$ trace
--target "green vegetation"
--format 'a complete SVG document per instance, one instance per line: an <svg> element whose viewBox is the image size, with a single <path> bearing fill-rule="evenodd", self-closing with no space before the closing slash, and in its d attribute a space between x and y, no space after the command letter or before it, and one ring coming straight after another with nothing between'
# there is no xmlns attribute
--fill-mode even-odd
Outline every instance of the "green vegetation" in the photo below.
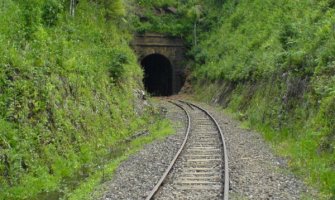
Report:
<svg viewBox="0 0 335 200"><path fill-rule="evenodd" d="M189 55L194 61L190 63L195 94L202 100L214 100L250 126L264 133L264 137L271 141L279 154L288 157L292 169L309 183L319 188L323 199L335 198L335 6L334 0L287 1L263 0L240 1L234 0L86 0L0 0L0 199L38 199L54 193L69 199L86 199L100 182L110 177L117 165L144 144L172 132L167 124L149 110L140 115L134 109L135 98L134 91L141 86L142 72L137 64L137 59L129 46L132 32L156 32L183 37L190 48ZM124 140L137 131L151 129L152 135L131 142L129 152L122 148ZM78 178L86 181L70 185L63 184Z"/></svg>
<svg viewBox="0 0 335 200"><path fill-rule="evenodd" d="M188 32L189 26L188 19L183 8L181 3L176 0L162 0L158 1L150 0L136 0L134 4L136 12L131 18L131 22L134 29L137 33L153 32L162 33L167 35L180 36L186 36Z"/></svg>
<svg viewBox="0 0 335 200"><path fill-rule="evenodd" d="M110 172L118 161L108 160L114 154L113 149L118 143L139 130L154 129L157 133L158 129L153 121L158 121L150 110L140 116L134 110L134 89L141 87L142 72L137 63L137 59L128 45L131 38L126 17L126 5L121 1L98 0L94 1L82 0L78 3L68 0L0 0L0 161L0 199L39 199L50 193L58 192L64 194L70 193L77 186L63 184L82 176L89 181L92 176L95 184L100 181L101 170L106 167ZM138 149L139 145L131 144Z"/></svg>
<svg viewBox="0 0 335 200"><path fill-rule="evenodd" d="M243 1L227 0L216 8L212 7L212 12L204 19L209 24L213 24L216 18L217 24L212 27L210 32L202 30L200 37L201 43L192 50L196 62L192 78L196 84L195 91L199 98L208 100L214 99L236 115L240 119L246 121L251 127L263 132L265 137L271 141L280 154L289 158L292 169L309 183L320 188L324 199L335 198L335 71L335 11L334 2L329 0L314 1L286 1L264 0Z"/></svg>
<svg viewBox="0 0 335 200"><path fill-rule="evenodd" d="M162 33L168 35L181 37L185 40L187 45L191 46L196 38L194 34L196 34L199 28L206 29L210 26L209 21L205 21L205 16L210 13L210 6L215 6L216 4L214 0L208 1L206 5L202 5L201 1L195 0L186 0L182 1L172 0L161 0L157 1L149 0L136 0L134 4L136 13L130 17L130 20L135 32L140 33L151 32Z"/></svg>
<svg viewBox="0 0 335 200"><path fill-rule="evenodd" d="M151 142L158 139L162 139L174 132L169 123L170 122L164 121L159 121L151 126L149 128L150 135L141 137L138 138L129 142L126 142L117 146L118 149L122 149L121 154L115 159L110 161L104 168L104 170L101 170L88 180L81 184L76 190L69 194L67 198L71 200L97 199L101 197L101 193L105 192L103 187L101 185L101 180L107 180L112 178L114 172L120 163L128 158L128 156L136 152L143 147L143 145Z"/></svg>

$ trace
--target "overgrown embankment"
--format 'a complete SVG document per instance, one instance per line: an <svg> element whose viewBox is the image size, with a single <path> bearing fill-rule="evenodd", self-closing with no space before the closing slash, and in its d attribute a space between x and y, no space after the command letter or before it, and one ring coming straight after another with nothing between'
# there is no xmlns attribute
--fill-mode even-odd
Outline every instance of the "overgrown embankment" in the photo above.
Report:
<svg viewBox="0 0 335 200"><path fill-rule="evenodd" d="M271 141L280 154L288 157L290 161L289 166L308 182L320 188L325 198L334 198L335 194L335 32L335 11L334 2L329 0L315 1L284 1L268 0L241 1L229 0L216 7L203 19L213 25L212 16L219 16L213 29L209 32L203 28L199 45L193 48L196 64L193 70L193 81L195 85L195 93L199 98L218 103L234 113L251 127L262 131L265 137Z"/></svg>
<svg viewBox="0 0 335 200"><path fill-rule="evenodd" d="M55 191L65 194L73 189L73 185L62 185L65 181L92 175L102 169L113 153L114 145L140 129L150 129L149 125L154 119L150 115L138 115L134 109L135 89L140 87L142 74L135 55L128 45L130 37L124 4L120 1L99 0L94 1L82 0L78 1L54 0L0 0L0 164L0 199L35 199L48 198L47 193ZM72 3L70 15L70 3Z"/></svg>

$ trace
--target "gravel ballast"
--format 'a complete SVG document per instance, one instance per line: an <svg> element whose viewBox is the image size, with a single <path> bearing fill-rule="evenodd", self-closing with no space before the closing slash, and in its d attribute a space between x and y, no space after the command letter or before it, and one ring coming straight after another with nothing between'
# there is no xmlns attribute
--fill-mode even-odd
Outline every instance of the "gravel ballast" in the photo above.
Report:
<svg viewBox="0 0 335 200"><path fill-rule="evenodd" d="M182 110L174 105L166 102L164 106L168 111L166 115L173 123L176 133L168 137L163 140L159 140L147 145L137 153L129 157L129 159L121 164L116 171L112 180L104 184L106 191L101 199L110 200L130 200L145 199L146 197L161 177L177 152L185 136L185 132L186 116Z"/></svg>
<svg viewBox="0 0 335 200"><path fill-rule="evenodd" d="M266 199L277 200L313 199L317 199L315 190L311 189L304 185L304 183L291 173L288 169L286 160L275 155L269 144L265 142L260 133L240 128L240 123L232 119L222 112L213 107L204 104L200 104L209 111L210 111L217 120L224 133L228 150L229 157L230 179L230 199L255 199L259 200Z"/></svg>
<svg viewBox="0 0 335 200"><path fill-rule="evenodd" d="M317 199L315 190L311 190L303 184L303 182L290 173L285 159L275 156L271 148L262 138L261 134L253 131L242 129L237 121L233 120L222 112L211 106L200 104L209 111L216 119L224 132L229 156L230 180L230 199L265 199L307 199ZM163 140L159 140L147 145L139 152L129 157L129 159L121 164L117 170L112 180L104 184L106 191L101 199L110 200L118 200L125 199L130 200L145 199L162 175L178 150L184 138L186 122L185 114L177 107L169 103L161 102L167 110L167 117L171 119L176 129L176 134L169 136Z"/></svg>

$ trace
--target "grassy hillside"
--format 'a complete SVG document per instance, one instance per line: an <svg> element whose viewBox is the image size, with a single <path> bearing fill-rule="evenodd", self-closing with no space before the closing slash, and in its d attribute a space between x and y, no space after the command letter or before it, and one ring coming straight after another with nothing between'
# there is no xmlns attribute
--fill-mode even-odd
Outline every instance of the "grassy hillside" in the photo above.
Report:
<svg viewBox="0 0 335 200"><path fill-rule="evenodd" d="M284 0L251 0L247 1L229 0L182 0L79 0L0 0L0 199L30 199L57 198L59 193L69 199L85 199L90 191L104 179L106 173L111 173L126 156L112 157L129 147L134 151L142 144L171 131L165 122L153 123L155 116L150 113L138 114L134 108L135 100L134 89L141 87L142 74L136 58L129 46L132 32L158 32L183 37L192 49L189 53L194 59L191 78L196 96L200 99L219 103L250 127L260 130L280 154L288 158L291 169L311 184L319 188L323 199L335 199L335 4L333 0L288 1ZM154 133L152 137L122 145L119 143L136 132L147 128ZM77 179L85 184L70 184Z"/></svg>
<svg viewBox="0 0 335 200"><path fill-rule="evenodd" d="M151 32L155 32L164 34L183 38L185 41L187 46L191 46L194 41L193 34L195 21L200 26L208 26L208 23L202 23L200 19L202 16L202 9L203 9L197 1L189 1L167 0L135 0L132 5L135 11L135 15L130 16L130 21L132 25L134 31L138 33ZM211 2L214 0L208 1L209 5L213 5Z"/></svg>
<svg viewBox="0 0 335 200"><path fill-rule="evenodd" d="M134 89L141 86L142 72L137 64L137 59L128 45L130 37L128 31L129 25L127 21L126 5L120 1L97 0L93 1L81 0L74 7L74 12L70 15L70 0L0 0L0 164L0 199L38 199L43 197L43 193L58 191L65 193L72 189L60 185L66 181L78 177L86 177L103 169L107 158L112 155L115 144L139 130L147 129L153 118L145 115L136 114L134 108Z"/></svg>
<svg viewBox="0 0 335 200"><path fill-rule="evenodd" d="M214 7L207 7L207 15L203 19L209 24L215 24L210 31L202 29L201 42L198 46L194 46L192 51L196 61L193 71L192 79L196 85L195 94L202 99L215 101L234 113L250 127L255 128L263 132L265 137L271 141L280 154L288 157L290 161L290 167L308 182L320 188L325 199L335 198L335 31L335 3L331 0L294 1L260 0L245 1L227 0Z"/></svg>

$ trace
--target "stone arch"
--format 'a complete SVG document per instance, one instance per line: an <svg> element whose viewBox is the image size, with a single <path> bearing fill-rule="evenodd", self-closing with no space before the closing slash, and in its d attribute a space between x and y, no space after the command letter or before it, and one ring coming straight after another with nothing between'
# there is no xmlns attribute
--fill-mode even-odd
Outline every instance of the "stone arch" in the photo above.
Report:
<svg viewBox="0 0 335 200"><path fill-rule="evenodd" d="M136 35L132 44L133 48L138 56L140 64L143 59L151 55L159 55L163 56L168 59L171 65L172 69L172 90L171 94L177 94L181 89L184 83L185 79L185 57L186 49L182 39L178 37L165 36L165 35L153 33L147 33L143 35Z"/></svg>

